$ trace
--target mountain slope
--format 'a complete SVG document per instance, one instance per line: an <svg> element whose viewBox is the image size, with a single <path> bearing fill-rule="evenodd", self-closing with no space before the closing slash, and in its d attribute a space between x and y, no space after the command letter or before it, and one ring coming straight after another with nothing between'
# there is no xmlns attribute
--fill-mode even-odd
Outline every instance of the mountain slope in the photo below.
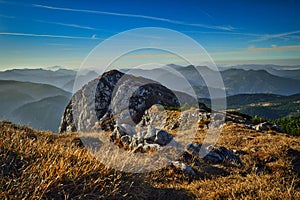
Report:
<svg viewBox="0 0 300 200"><path fill-rule="evenodd" d="M33 128L41 130L50 130L57 133L59 127L60 119L63 113L63 111L67 104L70 99L65 96L61 96L48 97L41 100L23 105L12 112L9 119L15 123L27 125Z"/></svg>
<svg viewBox="0 0 300 200"><path fill-rule="evenodd" d="M3 80L0 80L0 120L6 119L11 120L17 123L23 124L27 124L35 128L46 130L51 130L56 132L59 124L60 117L64 108L67 105L64 103L70 99L71 93L65 91L61 89L54 86L44 84L24 82ZM47 116L49 120L43 119Z"/></svg>
<svg viewBox="0 0 300 200"><path fill-rule="evenodd" d="M0 119L4 119L9 115L11 111L24 104L34 101L34 98L32 97L28 94L15 90L8 90L10 91L3 90L0 93L1 98L0 99Z"/></svg>
<svg viewBox="0 0 300 200"><path fill-rule="evenodd" d="M51 85L36 83L28 82L24 82L8 80L0 80L0 92L6 93L10 93L12 91L17 91L21 93L24 93L30 96L34 99L36 100L48 97L60 95L65 96L70 96L70 93L59 88Z"/></svg>

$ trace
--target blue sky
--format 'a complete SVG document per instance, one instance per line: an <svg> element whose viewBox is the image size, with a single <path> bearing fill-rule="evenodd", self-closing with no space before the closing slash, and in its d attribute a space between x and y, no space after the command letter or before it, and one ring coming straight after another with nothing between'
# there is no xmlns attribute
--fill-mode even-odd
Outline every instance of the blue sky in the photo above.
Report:
<svg viewBox="0 0 300 200"><path fill-rule="evenodd" d="M57 65L69 68L78 68L84 59L94 47L104 40L120 32L139 27L160 27L175 30L187 35L195 40L204 47L217 64L269 63L274 64L300 65L300 1L295 0L277 1L217 1L213 0L201 1L98 1L61 1L29 0L25 1L9 0L0 0L0 70L12 68L26 68L48 67Z"/></svg>

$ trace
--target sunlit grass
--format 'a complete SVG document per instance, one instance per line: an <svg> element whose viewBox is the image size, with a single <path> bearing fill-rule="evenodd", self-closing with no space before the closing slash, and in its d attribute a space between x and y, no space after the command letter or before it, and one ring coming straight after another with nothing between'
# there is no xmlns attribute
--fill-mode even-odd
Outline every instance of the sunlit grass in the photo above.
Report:
<svg viewBox="0 0 300 200"><path fill-rule="evenodd" d="M75 142L79 135L75 133L58 135L47 132L34 131L27 127L17 126L7 122L0 122L0 199L7 199L126 199L130 198L137 199L155 198L160 199L186 199L190 198L209 199L300 199L299 179L293 169L299 168L289 153L292 150L299 153L300 149L300 138L272 132L266 133L258 133L252 130L246 129L242 125L229 123L223 128L218 144L230 149L245 151L245 155L240 155L243 163L241 166L228 163L214 164L207 163L187 155L179 159L183 161L187 158L186 162L196 171L196 177L184 174L170 166L151 172L140 174L121 172L101 163L101 159L97 159L85 148L80 146ZM123 162L126 157L115 156L114 162ZM203 133L198 133L198 141L202 142ZM262 172L257 174L257 168L262 166ZM271 162L267 161L274 157Z"/></svg>

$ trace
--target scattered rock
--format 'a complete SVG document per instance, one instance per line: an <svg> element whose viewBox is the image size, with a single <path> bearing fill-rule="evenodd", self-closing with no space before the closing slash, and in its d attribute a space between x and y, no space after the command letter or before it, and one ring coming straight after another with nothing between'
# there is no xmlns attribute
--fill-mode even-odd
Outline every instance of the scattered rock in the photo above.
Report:
<svg viewBox="0 0 300 200"><path fill-rule="evenodd" d="M173 138L172 135L171 135L165 131L164 130L160 130L156 132L156 136L154 142L162 146L164 146L168 144Z"/></svg>
<svg viewBox="0 0 300 200"><path fill-rule="evenodd" d="M121 137L121 141L122 143L125 147L129 147L129 146L131 143L131 136L127 135L125 135Z"/></svg>
<svg viewBox="0 0 300 200"><path fill-rule="evenodd" d="M120 132L118 127L115 127L115 128L111 133L109 136L111 142L113 142L117 139L119 139L123 136Z"/></svg>
<svg viewBox="0 0 300 200"><path fill-rule="evenodd" d="M157 132L156 128L151 125L149 125L147 129L147 133L145 134L144 139L148 142L154 142L156 135L156 130Z"/></svg>
<svg viewBox="0 0 300 200"><path fill-rule="evenodd" d="M149 152L153 151L156 151L161 149L161 146L158 144L145 144L143 147L142 152L145 153L151 151Z"/></svg>
<svg viewBox="0 0 300 200"><path fill-rule="evenodd" d="M208 155L205 157L209 157L211 156L215 159L220 157L220 160L216 161L218 162L222 162L226 160L237 163L238 164L242 164L242 162L239 156L235 155L233 151L227 149L227 148L220 146L221 147L215 146L210 145L207 149L209 151L210 151ZM219 155L217 156L212 154L215 154L214 153Z"/></svg>
<svg viewBox="0 0 300 200"><path fill-rule="evenodd" d="M133 149L133 153L138 153L138 152L142 153L143 151L143 144L139 143L141 144L139 144Z"/></svg>
<svg viewBox="0 0 300 200"><path fill-rule="evenodd" d="M132 137L131 140L131 142L129 146L129 150L130 148L131 150L137 147L139 143L138 142L137 138L136 137Z"/></svg>
<svg viewBox="0 0 300 200"><path fill-rule="evenodd" d="M242 164L242 162L239 156L235 155L236 154L232 151L227 149L227 148L220 146L221 147L211 145L206 148L203 149L204 153L206 154L203 160L213 163L219 163L227 161L234 162L238 164ZM200 156L200 152L202 145L200 144L194 143L192 143L187 145L186 150L195 156Z"/></svg>
<svg viewBox="0 0 300 200"><path fill-rule="evenodd" d="M128 124L122 124L118 126L122 135L129 135L131 136L136 135L136 131L134 127Z"/></svg>
<svg viewBox="0 0 300 200"><path fill-rule="evenodd" d="M181 171L184 173L192 175L196 175L195 171L189 166L181 162L177 161L172 161L171 164L172 166Z"/></svg>
<svg viewBox="0 0 300 200"><path fill-rule="evenodd" d="M267 131L271 130L279 132L284 132L283 128L276 124L274 124L271 122L264 122L262 123L261 123L253 127L256 131L260 132Z"/></svg>

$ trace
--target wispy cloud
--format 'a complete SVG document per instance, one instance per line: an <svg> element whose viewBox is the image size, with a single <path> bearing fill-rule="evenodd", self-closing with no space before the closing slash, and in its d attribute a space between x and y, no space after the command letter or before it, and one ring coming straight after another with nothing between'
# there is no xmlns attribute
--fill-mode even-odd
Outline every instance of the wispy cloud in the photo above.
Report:
<svg viewBox="0 0 300 200"><path fill-rule="evenodd" d="M262 47L258 48L254 46L251 46L247 48L248 52L255 52L272 51L289 51L294 50L299 51L300 49L300 45L294 45L282 46L278 46L274 44L272 44L271 47Z"/></svg>
<svg viewBox="0 0 300 200"><path fill-rule="evenodd" d="M283 32L285 33L271 34L266 34L262 35L258 38L254 40L252 40L252 42L267 41L265 40L276 39L289 39L290 36L293 36L297 34L300 34L300 30L295 30L297 31Z"/></svg>
<svg viewBox="0 0 300 200"><path fill-rule="evenodd" d="M262 34L252 33L237 32L233 31L183 31L181 32L187 33L204 34L211 34L224 35L222 34L231 35L236 35L247 36L254 37L258 38L256 37L260 37L264 36Z"/></svg>
<svg viewBox="0 0 300 200"><path fill-rule="evenodd" d="M44 34L27 33L23 33L9 32L0 32L0 35L17 36L34 37L41 37L56 38L73 39L89 39L91 40L100 39L102 38L98 38L93 36L89 37L79 36L60 35Z"/></svg>
<svg viewBox="0 0 300 200"><path fill-rule="evenodd" d="M6 15L4 15L0 14L0 17L3 18L13 19L17 17Z"/></svg>
<svg viewBox="0 0 300 200"><path fill-rule="evenodd" d="M41 20L34 20L37 22L51 24L63 26L77 28L82 29L93 30L97 30L97 29L92 27L79 25L77 24L59 23L61 22L53 22Z"/></svg>
<svg viewBox="0 0 300 200"><path fill-rule="evenodd" d="M77 9L61 7L47 6L48 5L33 4L34 7L42 8L46 9L57 10L65 11L78 12L95 14L108 15L115 16L124 17L141 18L151 20L165 22L180 25L197 27L210 29L227 31L231 31L235 29L235 28L229 25L219 25L219 26L203 24L195 23L190 23L171 19L144 15L135 14L123 13L112 12L100 11L91 10Z"/></svg>
<svg viewBox="0 0 300 200"><path fill-rule="evenodd" d="M209 54L214 55L229 55L246 54L255 54L265 52L272 52L289 51L300 51L300 45L292 45L282 46L278 46L274 44L270 46L272 47L260 47L250 46L246 49L240 51L236 51L218 52L213 52Z"/></svg>

